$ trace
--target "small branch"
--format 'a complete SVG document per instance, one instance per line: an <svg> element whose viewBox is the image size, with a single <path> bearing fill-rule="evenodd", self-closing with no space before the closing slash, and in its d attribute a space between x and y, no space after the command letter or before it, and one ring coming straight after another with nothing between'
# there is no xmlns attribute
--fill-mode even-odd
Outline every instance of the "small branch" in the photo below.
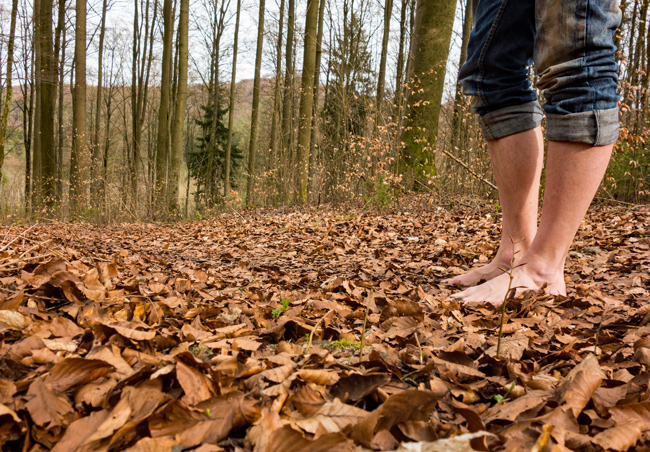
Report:
<svg viewBox="0 0 650 452"><path fill-rule="evenodd" d="M466 164L456 157L447 151L442 149L443 154L444 154L466 169L468 173L484 183L489 186L494 190L498 190L496 186L492 183L479 175L474 171Z"/></svg>
<svg viewBox="0 0 650 452"><path fill-rule="evenodd" d="M2 248L1 247L0 252L6 250L11 244L17 240L22 236L23 236L33 228L39 224L37 223L31 226L13 239Z"/></svg>
<svg viewBox="0 0 650 452"><path fill-rule="evenodd" d="M231 209L233 213L237 214L244 222L247 222L246 218L240 213L234 209Z"/></svg>
<svg viewBox="0 0 650 452"><path fill-rule="evenodd" d="M510 238L513 249L513 254L509 264L509 268L507 270L504 268L499 268L505 273L509 275L509 281L508 288L505 294L501 309L501 313L499 327L497 347L496 352L496 356L498 357L500 353L501 343L507 300L515 295L517 287L512 287L513 282L514 278L513 275L514 269L521 265L515 266L514 264L516 255L519 251L515 249L516 242L511 236Z"/></svg>
<svg viewBox="0 0 650 452"><path fill-rule="evenodd" d="M419 351L419 360L421 365L423 365L423 353L421 345L416 331L414 334Z"/></svg>
<svg viewBox="0 0 650 452"><path fill-rule="evenodd" d="M373 296L373 294L372 289L369 293L364 320L362 331L360 344L359 359L359 363L361 363L363 354L365 334L366 330L370 304Z"/></svg>
<svg viewBox="0 0 650 452"><path fill-rule="evenodd" d="M600 322L595 335L594 353L597 357L597 350L599 341L599 337L602 329L603 324L607 315L609 312L609 306L606 306L602 314L601 322Z"/></svg>
<svg viewBox="0 0 650 452"><path fill-rule="evenodd" d="M333 309L329 311L324 315L324 316L319 319L317 323L313 327L309 336L309 339L306 351L306 353L309 353L311 349L312 345L313 337L318 328L323 321L328 315L334 311L334 309Z"/></svg>

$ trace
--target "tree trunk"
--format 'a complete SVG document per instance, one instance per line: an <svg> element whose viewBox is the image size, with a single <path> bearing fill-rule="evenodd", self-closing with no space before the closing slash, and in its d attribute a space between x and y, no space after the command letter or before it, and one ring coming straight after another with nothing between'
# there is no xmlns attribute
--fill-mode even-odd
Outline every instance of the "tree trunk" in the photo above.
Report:
<svg viewBox="0 0 650 452"><path fill-rule="evenodd" d="M461 90L460 80L457 80L456 85L456 90L452 120L452 129L451 152L453 153L458 146L462 132L462 119L464 112L462 108L463 96ZM465 13L463 25L463 30L460 56L459 63L459 72L467 57L467 47L473 22L472 0L466 0L465 5Z"/></svg>
<svg viewBox="0 0 650 452"><path fill-rule="evenodd" d="M260 90L260 77L263 45L264 27L265 0L260 0L257 46L256 54L252 112L251 117L251 128L249 146L249 158L247 184L246 204L252 204L252 196L255 174L256 157L258 141L258 137Z"/></svg>
<svg viewBox="0 0 650 452"><path fill-rule="evenodd" d="M384 98L385 82L386 64L388 45L390 30L390 23L392 15L393 0L385 0L384 25L380 63L377 86L376 107L375 127L383 126L382 106Z"/></svg>
<svg viewBox="0 0 650 452"><path fill-rule="evenodd" d="M101 108L103 93L103 58L108 0L103 0L102 5L102 15L100 27L98 65L98 82L97 87L95 119L92 147L91 186L91 195L94 206L103 207L103 197L101 191L102 184L103 162L101 158L100 133L101 123Z"/></svg>
<svg viewBox="0 0 650 452"><path fill-rule="evenodd" d="M280 181L281 189L281 198L285 200L285 188L289 185L287 179L291 173L288 169L288 164L291 160L293 131L292 123L293 119L293 58L295 7L295 0L289 0L288 5L287 32L287 39L285 55L285 74L282 119L282 143L283 157L280 165L281 169Z"/></svg>
<svg viewBox="0 0 650 452"><path fill-rule="evenodd" d="M402 0L400 20L400 35L398 51L396 78L395 109L394 115L397 126L397 131L395 135L396 147L399 150L399 143L401 143L401 132L404 88L405 50L407 23L406 25L407 10L412 0ZM396 155L396 161L395 172L399 171L399 166L398 162L399 156L399 151Z"/></svg>
<svg viewBox="0 0 650 452"><path fill-rule="evenodd" d="M281 162L278 158L278 146L277 139L278 119L281 120L280 103L281 93L280 95L281 87L282 55L283 31L285 0L281 0L278 32L276 52L276 66L273 109L271 129L270 146L272 157L272 164L274 164L277 171Z"/></svg>
<svg viewBox="0 0 650 452"><path fill-rule="evenodd" d="M183 143L183 131L187 99L188 55L189 0L181 0L180 5L179 42L178 83L173 126L172 131L172 140L169 185L169 204L171 212L178 213L179 199L179 189L180 171Z"/></svg>
<svg viewBox="0 0 650 452"><path fill-rule="evenodd" d="M3 182L2 170L4 161L5 145L8 119L12 98L13 91L12 84L12 78L14 51L14 46L17 10L18 4L17 0L13 0L11 12L10 31L8 45L7 65L6 86L6 93L0 126L0 191L1 193Z"/></svg>
<svg viewBox="0 0 650 452"><path fill-rule="evenodd" d="M30 25L28 21L24 21L25 25L22 31L23 38L22 41L23 48L29 49L31 46L32 50L26 54L30 56L23 59L23 73L27 77L24 83L19 84L23 100L22 117L23 143L25 151L25 168L24 191L24 207L26 215L31 212L32 192L32 154L33 134L35 86L35 55L34 36L29 37Z"/></svg>
<svg viewBox="0 0 650 452"><path fill-rule="evenodd" d="M160 92L160 102L158 114L158 126L156 146L156 161L154 207L158 213L165 205L165 199L167 183L168 155L168 145L170 102L172 60L173 26L174 18L172 12L172 0L164 0L163 13L164 32L163 37L163 47L162 70Z"/></svg>
<svg viewBox="0 0 650 452"><path fill-rule="evenodd" d="M299 115L299 134L297 168L298 168L296 194L298 203L304 203L308 197L308 167L311 133L312 116L313 113L314 79L316 52L318 15L318 0L308 0L307 13L305 27L304 49L300 106Z"/></svg>
<svg viewBox="0 0 650 452"><path fill-rule="evenodd" d="M132 77L131 99L132 109L132 154L130 162L131 198L131 208L134 216L138 217L139 176L143 172L141 159L142 151L142 127L145 119L146 101L148 94L148 84L153 56L153 46L156 28L156 23L158 8L158 2L154 1L153 17L150 24L149 8L150 0L146 0L144 14L144 41L141 33L142 25L139 18L138 0L134 2L135 9L133 38ZM144 48L141 50L141 42L144 42Z"/></svg>
<svg viewBox="0 0 650 452"><path fill-rule="evenodd" d="M56 195L58 200L63 199L63 162L64 130L63 118L64 110L64 94L65 60L67 45L67 28L65 22L66 0L59 0L59 6L58 21L56 33L55 53L58 59L57 65L59 73L58 91L57 126L57 144L56 148L57 156L57 166Z"/></svg>
<svg viewBox="0 0 650 452"><path fill-rule="evenodd" d="M56 198L55 186L56 176L56 161L54 151L54 125L55 87L57 79L57 69L55 65L54 56L52 27L53 21L52 15L53 5L52 0L39 0L39 43L41 58L40 106L36 112L39 116L39 128L37 132L40 136L40 200L49 208L53 208Z"/></svg>
<svg viewBox="0 0 650 452"><path fill-rule="evenodd" d="M401 139L405 144L402 154L401 163L404 173L411 170L413 177L419 177L436 174L433 152L435 147L440 109L444 86L445 72L455 13L456 2L445 0L418 0L416 14L414 35L411 46L412 52L411 73L416 85L409 94L407 125Z"/></svg>
<svg viewBox="0 0 650 452"><path fill-rule="evenodd" d="M316 162L319 151L319 137L320 121L318 108L320 85L320 74L322 55L322 42L324 27L325 0L320 0L317 40L316 45L316 56L314 80L314 91L312 128L310 142L309 165L309 175L308 186L309 192L313 192L313 182Z"/></svg>
<svg viewBox="0 0 650 452"><path fill-rule="evenodd" d="M89 204L89 187L91 155L88 143L86 114L87 116L86 89L86 0L76 0L75 54L74 116L73 123L73 146L71 158L70 181L70 199L72 212L78 213L88 208Z"/></svg>
<svg viewBox="0 0 650 452"><path fill-rule="evenodd" d="M228 195L230 188L231 152L234 117L235 96L236 82L236 68L239 28L241 9L241 0L237 0L237 9L235 31L233 54L233 62L230 88L229 109L229 116L227 137L226 152L224 175L224 198Z"/></svg>

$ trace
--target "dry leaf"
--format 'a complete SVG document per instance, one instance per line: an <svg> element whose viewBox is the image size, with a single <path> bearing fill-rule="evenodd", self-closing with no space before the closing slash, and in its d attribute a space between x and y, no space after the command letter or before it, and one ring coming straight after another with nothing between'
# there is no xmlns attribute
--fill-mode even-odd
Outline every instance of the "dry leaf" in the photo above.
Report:
<svg viewBox="0 0 650 452"><path fill-rule="evenodd" d="M614 450L620 452L626 451L635 446L641 438L642 430L650 430L650 425L646 425L646 427L642 429L642 424L634 419L630 421L624 422L597 434L593 439L594 443L606 450Z"/></svg>
<svg viewBox="0 0 650 452"><path fill-rule="evenodd" d="M339 399L334 399L333 402L323 404L317 412L313 416L303 419L295 419L295 424L305 431L313 434L320 431L325 431L331 433L337 432L349 425L355 424L366 417L369 413L366 411L356 407L342 403Z"/></svg>
<svg viewBox="0 0 650 452"><path fill-rule="evenodd" d="M17 330L23 330L32 324L32 320L28 317L23 315L17 311L9 310L0 310L0 326Z"/></svg>

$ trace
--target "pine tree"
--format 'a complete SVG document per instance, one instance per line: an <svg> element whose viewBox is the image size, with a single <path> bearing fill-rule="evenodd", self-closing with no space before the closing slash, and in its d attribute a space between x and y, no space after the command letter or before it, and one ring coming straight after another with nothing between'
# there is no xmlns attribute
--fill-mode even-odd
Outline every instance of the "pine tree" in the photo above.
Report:
<svg viewBox="0 0 650 452"><path fill-rule="evenodd" d="M225 174L220 171L210 171L209 161L214 162L214 168L223 168L225 163L228 137L228 129L222 120L229 109L225 108L216 109L214 104L201 107L203 114L202 119L196 120L196 124L201 128L201 134L196 140L194 148L188 151L187 160L190 174L197 182L195 198L197 204L209 208L214 205L215 193L209 193L211 187L223 186L225 182ZM231 149L231 173L229 178L230 188L237 188L237 175L241 172L243 156L243 151L237 147L233 145ZM213 126L215 130L211 134Z"/></svg>

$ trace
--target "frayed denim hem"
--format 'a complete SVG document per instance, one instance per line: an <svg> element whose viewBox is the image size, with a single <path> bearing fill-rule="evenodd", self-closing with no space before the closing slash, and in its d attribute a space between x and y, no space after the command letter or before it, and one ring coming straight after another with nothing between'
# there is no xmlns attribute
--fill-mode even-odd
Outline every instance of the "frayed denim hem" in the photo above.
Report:
<svg viewBox="0 0 650 452"><path fill-rule="evenodd" d="M479 124L484 138L488 141L505 137L520 132L536 128L540 125L544 114L537 100L519 105L505 107L479 116Z"/></svg>
<svg viewBox="0 0 650 452"><path fill-rule="evenodd" d="M619 109L616 107L610 109L590 111L563 115L557 114L547 114L547 139L551 141L577 142L587 144L593 146L602 146L612 144L618 139L619 133Z"/></svg>

